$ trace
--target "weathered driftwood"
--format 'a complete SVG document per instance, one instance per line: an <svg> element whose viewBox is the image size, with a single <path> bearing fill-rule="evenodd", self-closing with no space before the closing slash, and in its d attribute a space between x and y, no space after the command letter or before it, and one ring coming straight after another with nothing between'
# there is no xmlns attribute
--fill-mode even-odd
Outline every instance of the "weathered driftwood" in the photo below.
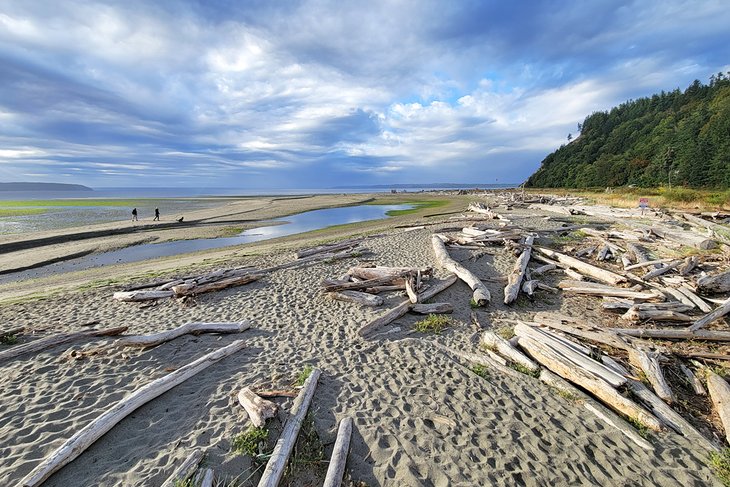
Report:
<svg viewBox="0 0 730 487"><path fill-rule="evenodd" d="M543 265L538 267L530 270L531 275L534 276L538 276L544 274L548 272L556 269L558 267L554 264L545 264Z"/></svg>
<svg viewBox="0 0 730 487"><path fill-rule="evenodd" d="M683 293L678 290L678 289L670 287L665 287L660 290L666 295L670 295L682 303L690 307L691 310L697 308L697 305Z"/></svg>
<svg viewBox="0 0 730 487"><path fill-rule="evenodd" d="M430 276L434 271L430 268L421 269L409 267L390 267L386 266L364 267L357 266L349 268L348 274L353 277L365 280L372 279L389 278L392 280L401 279L408 276L416 276L418 272L425 276Z"/></svg>
<svg viewBox="0 0 730 487"><path fill-rule="evenodd" d="M730 270L728 270L723 272L709 275L699 278L697 282L697 288L698 292L711 294L714 293L722 293L730 291Z"/></svg>
<svg viewBox="0 0 730 487"><path fill-rule="evenodd" d="M683 303L679 301L654 302L648 303L637 303L631 300L609 297L604 297L602 305L603 309L623 309L627 310L633 307L642 311L649 310L653 311L664 310L680 313L694 309L694 306Z"/></svg>
<svg viewBox="0 0 730 487"><path fill-rule="evenodd" d="M419 303L420 304L415 304L411 307L411 311L420 314L445 314L452 313L454 309L452 303L431 303L427 304Z"/></svg>
<svg viewBox="0 0 730 487"><path fill-rule="evenodd" d="M658 328L654 329L644 328L607 328L606 330L623 335L640 338L648 338L670 340L689 340L725 342L730 341L730 331L714 331L702 330L690 331L687 329L662 329Z"/></svg>
<svg viewBox="0 0 730 487"><path fill-rule="evenodd" d="M710 397L714 407L720 417L726 436L727 441L730 442L730 386L722 377L707 368L707 384Z"/></svg>
<svg viewBox="0 0 730 487"><path fill-rule="evenodd" d="M652 233L668 240L703 250L708 250L717 247L717 243L712 239L697 234L693 232L689 232L678 228L673 228L655 225L650 228Z"/></svg>
<svg viewBox="0 0 730 487"><path fill-rule="evenodd" d="M698 265L698 260L696 256L690 256L685 258L682 265L678 268L680 276L686 276Z"/></svg>
<svg viewBox="0 0 730 487"><path fill-rule="evenodd" d="M203 451L200 449L195 449L175 470L163 483L161 487L176 487L180 485L184 485L186 481L192 477L203 457Z"/></svg>
<svg viewBox="0 0 730 487"><path fill-rule="evenodd" d="M695 320L692 317L672 310L662 309L648 309L635 305L628 309L628 310L621 318L627 321L636 322L648 320L670 321L683 322L690 322Z"/></svg>
<svg viewBox="0 0 730 487"><path fill-rule="evenodd" d="M598 362L585 355L572 346L565 343L563 339L558 338L546 330L531 326L525 323L518 323L514 329L515 334L521 338L526 337L540 344L540 346L549 350L553 355L560 356L564 363L573 364L574 367L580 368L584 374L588 374L609 384L615 388L623 386L626 382L626 378Z"/></svg>
<svg viewBox="0 0 730 487"><path fill-rule="evenodd" d="M383 298L369 293L351 290L346 290L344 291L327 293L327 296L331 299L348 302L350 302L366 306L375 307L382 305L384 301Z"/></svg>
<svg viewBox="0 0 730 487"><path fill-rule="evenodd" d="M473 203L468 206L468 210L485 216L490 219L498 219L509 222L510 220L501 215L497 213L492 211L481 203Z"/></svg>
<svg viewBox="0 0 730 487"><path fill-rule="evenodd" d="M17 335L21 333L25 330L25 327L21 326L20 327L16 327L1 331L0 332L0 337L4 338L7 337L11 337Z"/></svg>
<svg viewBox="0 0 730 487"><path fill-rule="evenodd" d="M525 272L530 259L533 244L534 240L534 236L530 235L525 238L525 247L516 262L512 271L508 277L508 282L504 290L504 304L510 304L516 300L521 288L521 284L525 276Z"/></svg>
<svg viewBox="0 0 730 487"><path fill-rule="evenodd" d="M152 347L171 340L186 334L215 333L240 333L250 328L250 321L244 320L245 321L230 323L214 323L196 322L184 324L179 327L152 335L134 336L124 336L120 338L113 343L114 346Z"/></svg>
<svg viewBox="0 0 730 487"><path fill-rule="evenodd" d="M660 366L659 361L660 354L649 350L644 350L639 348L629 350L629 359L632 364L643 371L658 396L665 401L672 404L676 399L670 387L665 378Z"/></svg>
<svg viewBox="0 0 730 487"><path fill-rule="evenodd" d="M654 431L661 431L663 427L660 421L643 408L632 401L622 396L616 389L606 382L585 372L538 342L528 337L521 336L519 340L520 347L524 349L538 362L558 375L588 391L605 404L616 411L640 422Z"/></svg>
<svg viewBox="0 0 730 487"><path fill-rule="evenodd" d="M540 288L540 282L536 280L533 279L529 280L525 280L522 286L522 291L526 294L531 298L536 290Z"/></svg>
<svg viewBox="0 0 730 487"><path fill-rule="evenodd" d="M688 328L689 331L694 332L727 315L730 311L730 298L725 303L696 321Z"/></svg>
<svg viewBox="0 0 730 487"><path fill-rule="evenodd" d="M49 476L76 458L92 444L128 415L144 404L164 393L220 360L244 348L244 342L239 340L206 355L164 376L149 383L121 400L74 435L32 470L20 483L25 487L33 487L41 485Z"/></svg>
<svg viewBox="0 0 730 487"><path fill-rule="evenodd" d="M173 297L175 293L169 290L136 290L132 291L118 291L113 294L113 299L125 302L134 302L169 298Z"/></svg>
<svg viewBox="0 0 730 487"><path fill-rule="evenodd" d="M712 311L712 309L703 299L698 296L686 285L681 285L676 289L698 307L702 311L708 313Z"/></svg>
<svg viewBox="0 0 730 487"><path fill-rule="evenodd" d="M377 294L386 292L399 291L405 290L405 284L401 285L389 285L369 287L364 289L364 292L371 294Z"/></svg>
<svg viewBox="0 0 730 487"><path fill-rule="evenodd" d="M596 327L583 320L556 313L546 312L540 312L535 315L534 320L538 324L555 329L567 334L610 346L616 348L628 351L632 346L630 338L625 337L601 327Z"/></svg>
<svg viewBox="0 0 730 487"><path fill-rule="evenodd" d="M405 300L394 308L388 311L360 328L358 332L360 336L364 336L370 333L374 330L391 322L405 315L410 310L413 305L409 300ZM420 295L421 301L425 301L454 284L457 280L457 276L451 275L444 280L434 284Z"/></svg>
<svg viewBox="0 0 730 487"><path fill-rule="evenodd" d="M405 286L407 295L411 303L415 304L419 302L419 297L417 291L416 279L415 276L409 276L405 281Z"/></svg>
<svg viewBox="0 0 730 487"><path fill-rule="evenodd" d="M297 437L311 403L321 373L320 369L314 369L306 380L300 393L294 401L289 418L286 422L279 438L277 441L258 484L258 487L277 487L287 465L290 454L296 442Z"/></svg>
<svg viewBox="0 0 730 487"><path fill-rule="evenodd" d="M470 271L454 260L449 256L443 241L441 236L436 234L432 236L432 247L437 260L441 266L455 274L471 288L473 292L473 301L478 306L486 306L491 300L491 294L485 285Z"/></svg>
<svg viewBox="0 0 730 487"><path fill-rule="evenodd" d="M322 284L324 292L339 292L349 290L361 290L386 285L392 285L396 282L400 289L404 289L404 279L401 277L393 277L389 276L362 280L355 282L350 282L328 279L323 280Z"/></svg>
<svg viewBox="0 0 730 487"><path fill-rule="evenodd" d="M556 260L565 266L575 269L581 273L598 280L612 285L616 285L626 281L626 278L618 274L612 272L592 265L575 258L557 252L546 248L536 246L534 249L547 256Z"/></svg>
<svg viewBox="0 0 730 487"><path fill-rule="evenodd" d="M650 451L654 449L653 445L639 435L633 427L628 424L625 420L595 400L591 397L562 378L543 367L540 372L539 379L549 386L566 393L571 397L578 398L587 410L594 414L597 417L622 433L628 438L639 446Z"/></svg>
<svg viewBox="0 0 730 487"><path fill-rule="evenodd" d="M347 459L352 431L353 421L351 417L345 417L340 422L337 436L324 482L322 487L340 487L343 477Z"/></svg>
<svg viewBox="0 0 730 487"><path fill-rule="evenodd" d="M569 280L563 280L557 286L565 292L577 294L583 294L608 297L615 297L632 299L637 300L663 299L663 295L653 291L637 291L625 288L620 288L593 283Z"/></svg>
<svg viewBox="0 0 730 487"><path fill-rule="evenodd" d="M206 468L203 472L200 482L199 487L213 487L213 485L215 478L214 472L212 468Z"/></svg>
<svg viewBox="0 0 730 487"><path fill-rule="evenodd" d="M730 243L730 227L711 222L687 213L683 213L682 216L693 225L700 226L711 231L714 237L715 238L726 243Z"/></svg>
<svg viewBox="0 0 730 487"><path fill-rule="evenodd" d="M708 394L702 383L691 370L686 366L680 362L679 367L687 379L687 380L694 390L696 394L704 396Z"/></svg>
<svg viewBox="0 0 730 487"><path fill-rule="evenodd" d="M161 285L160 286L156 288L156 290L161 291L169 290L173 287L180 284L184 284L185 280L183 279L177 279L172 281L171 281Z"/></svg>
<svg viewBox="0 0 730 487"><path fill-rule="evenodd" d="M364 240L361 238L353 238L340 242L318 246L298 251L295 258L299 259L320 253L340 251L352 248L357 246Z"/></svg>
<svg viewBox="0 0 730 487"><path fill-rule="evenodd" d="M0 361L11 359L24 354L33 353L76 340L87 337L117 336L127 330L127 326L107 329L95 329L69 333L62 333L35 340L31 342L13 346L4 350L0 351Z"/></svg>
<svg viewBox="0 0 730 487"><path fill-rule="evenodd" d="M228 277L220 280L200 284L197 282L189 282L171 287L177 297L199 294L225 289L229 287L240 286L258 280L266 275L262 273L250 273L244 275Z"/></svg>
<svg viewBox="0 0 730 487"><path fill-rule="evenodd" d="M655 260L650 258L648 254L644 248L639 245L630 242L626 244L627 251L634 255L637 264L644 264L651 265L655 267L659 267L659 263ZM629 270L628 268L625 270Z"/></svg>
<svg viewBox="0 0 730 487"><path fill-rule="evenodd" d="M647 280L652 279L664 274L669 271L678 267L685 262L682 260L676 260L667 264L663 267L658 268L651 271L643 275L641 279Z"/></svg>
<svg viewBox="0 0 730 487"><path fill-rule="evenodd" d="M520 351L512 346L508 341L491 331L482 332L481 341L482 346L492 349L505 358L514 363L521 365L531 372L536 372L539 370L539 366Z"/></svg>
<svg viewBox="0 0 730 487"><path fill-rule="evenodd" d="M239 392L237 396L239 402L246 411L252 423L256 427L263 427L267 419L274 417L277 413L278 407L275 403L264 399L251 390L250 388L246 387Z"/></svg>

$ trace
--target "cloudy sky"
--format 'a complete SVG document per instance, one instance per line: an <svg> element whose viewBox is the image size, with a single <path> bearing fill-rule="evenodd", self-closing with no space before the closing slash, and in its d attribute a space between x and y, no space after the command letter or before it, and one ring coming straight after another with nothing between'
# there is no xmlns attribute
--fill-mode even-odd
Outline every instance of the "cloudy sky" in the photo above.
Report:
<svg viewBox="0 0 730 487"><path fill-rule="evenodd" d="M712 73L730 70L730 8L726 0L455 1L328 1L250 0L148 1L0 0L0 181L41 181L79 183L95 186L172 186L312 188L342 185L445 182L520 183L536 169L546 154L560 146L587 115L633 98L689 85L696 78L706 83Z"/></svg>

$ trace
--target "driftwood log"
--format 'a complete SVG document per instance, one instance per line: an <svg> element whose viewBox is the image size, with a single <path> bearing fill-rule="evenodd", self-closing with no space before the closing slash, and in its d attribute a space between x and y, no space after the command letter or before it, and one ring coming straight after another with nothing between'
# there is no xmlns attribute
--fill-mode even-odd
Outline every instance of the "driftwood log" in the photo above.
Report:
<svg viewBox="0 0 730 487"><path fill-rule="evenodd" d="M531 255L532 247L534 240L534 236L530 235L525 238L525 247L516 262L512 271L508 277L508 283L504 290L504 304L510 304L517 299Z"/></svg>
<svg viewBox="0 0 730 487"><path fill-rule="evenodd" d="M730 291L730 270L719 273L705 276L698 279L697 284L697 290L701 293L724 293Z"/></svg>
<svg viewBox="0 0 730 487"><path fill-rule="evenodd" d="M607 297L611 297L626 298L636 300L664 299L663 295L654 291L636 291L631 289L621 288L586 282L570 280L563 280L558 285L564 292L576 294L582 294Z"/></svg>
<svg viewBox="0 0 730 487"><path fill-rule="evenodd" d="M412 305L411 309L414 313L423 314L447 314L452 313L454 309L452 303L431 303L427 304L420 303Z"/></svg>
<svg viewBox="0 0 730 487"><path fill-rule="evenodd" d="M165 376L151 382L121 400L74 435L38 465L20 482L23 487L35 487L40 485L53 473L72 461L119 422L141 406L164 393L220 360L244 348L244 342L239 340L234 342L229 345L207 354Z"/></svg>
<svg viewBox="0 0 730 487"><path fill-rule="evenodd" d="M695 332L702 328L719 319L727 315L730 311L730 298L725 303L706 315L696 321L689 327L688 326L688 331Z"/></svg>
<svg viewBox="0 0 730 487"><path fill-rule="evenodd" d="M288 460L312 400L321 373L320 369L314 369L306 380L300 393L294 401L289 418L286 422L280 436L277 441L258 484L258 487L277 487L286 468Z"/></svg>
<svg viewBox="0 0 730 487"><path fill-rule="evenodd" d="M184 324L177 328L152 335L136 336L125 336L120 338L113 343L113 346L148 347L152 347L171 340L186 334L215 333L220 333L224 334L233 333L240 333L250 328L250 321L244 320L245 321L230 323L214 323L196 322Z"/></svg>
<svg viewBox="0 0 730 487"><path fill-rule="evenodd" d="M611 285L617 285L627 280L626 278L618 274L612 272L592 265L575 258L557 252L546 248L536 246L534 249L546 256L556 260L564 266L575 269L581 273L593 278Z"/></svg>
<svg viewBox="0 0 730 487"><path fill-rule="evenodd" d="M68 342L87 337L98 337L119 335L129 328L126 326L107 329L95 329L69 333L62 333L43 338L27 343L14 346L5 350L0 351L0 361L11 359L24 354L33 353L53 347Z"/></svg>
<svg viewBox="0 0 730 487"><path fill-rule="evenodd" d="M622 315L622 319L632 322L636 322L648 320L670 321L683 322L691 322L695 319L689 316L672 310L662 309L655 309L643 308L635 304L634 306L630 307L626 313Z"/></svg>
<svg viewBox="0 0 730 487"><path fill-rule="evenodd" d="M202 284L196 282L186 283L174 286L171 288L177 297L191 295L200 294L224 289L235 286L239 286L261 279L266 274L260 273L251 273L243 275L230 277L215 281Z"/></svg>
<svg viewBox="0 0 730 487"><path fill-rule="evenodd" d="M125 302L134 302L170 298L176 294L170 290L134 290L132 291L121 291L113 293L113 299Z"/></svg>
<svg viewBox="0 0 730 487"><path fill-rule="evenodd" d="M358 246L363 240L363 238L355 238L335 243L323 245L311 248L301 250L296 253L296 258L299 259L317 254L328 252L334 252L349 249Z"/></svg>
<svg viewBox="0 0 730 487"><path fill-rule="evenodd" d="M401 279L408 276L416 276L419 272L424 276L431 276L434 271L430 268L419 269L410 267L391 267L387 266L361 267L356 266L349 269L347 273L351 276L362 280L377 279L384 279L389 278L392 280Z"/></svg>
<svg viewBox="0 0 730 487"><path fill-rule="evenodd" d="M492 349L505 358L514 363L521 365L531 372L536 372L539 370L539 366L520 351L512 346L508 341L491 331L482 332L481 343L486 348Z"/></svg>
<svg viewBox="0 0 730 487"><path fill-rule="evenodd" d="M686 366L680 362L679 367L687 379L687 380L694 390L696 394L704 396L708 394L705 388L702 383L691 370Z"/></svg>
<svg viewBox="0 0 730 487"><path fill-rule="evenodd" d="M633 365L642 370L651 384L658 396L665 401L670 404L677 401L670 387L665 378L659 362L660 354L649 350L645 350L638 348L629 350L629 359Z"/></svg>
<svg viewBox="0 0 730 487"><path fill-rule="evenodd" d="M642 328L607 328L606 330L622 335L639 338L645 338L669 340L688 340L709 341L726 342L730 341L730 331L715 331L701 330L691 331L687 329Z"/></svg>
<svg viewBox="0 0 730 487"><path fill-rule="evenodd" d="M203 457L203 451L200 449L195 449L175 470L163 483L160 487L177 487L180 485L185 485L186 481L192 477Z"/></svg>
<svg viewBox="0 0 730 487"><path fill-rule="evenodd" d="M350 302L366 306L375 307L382 305L384 302L383 298L369 293L351 290L343 290L345 291L327 293L327 296L331 299L341 301Z"/></svg>
<svg viewBox="0 0 730 487"><path fill-rule="evenodd" d="M454 260L449 256L443 241L444 237L436 234L432 236L432 244L434 253L439 264L446 269L455 274L471 288L473 292L473 302L478 306L487 306L491 300L491 294L485 285L470 271Z"/></svg>
<svg viewBox="0 0 730 487"><path fill-rule="evenodd" d="M722 377L707 368L707 382L709 394L714 407L720 418L726 435L726 440L730 443L730 386Z"/></svg>
<svg viewBox="0 0 730 487"><path fill-rule="evenodd" d="M343 477L347 459L352 431L353 421L351 417L345 417L340 422L337 436L324 482L322 487L340 487Z"/></svg>
<svg viewBox="0 0 730 487"><path fill-rule="evenodd" d="M274 417L277 413L278 407L275 403L264 399L251 390L250 388L246 387L239 392L237 396L239 402L246 411L252 423L256 427L263 427L267 419Z"/></svg>

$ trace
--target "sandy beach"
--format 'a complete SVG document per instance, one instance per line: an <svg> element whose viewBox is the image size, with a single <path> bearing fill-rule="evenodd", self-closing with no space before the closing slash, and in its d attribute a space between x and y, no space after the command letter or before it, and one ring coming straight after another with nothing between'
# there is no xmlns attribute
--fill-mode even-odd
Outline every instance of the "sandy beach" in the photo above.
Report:
<svg viewBox="0 0 730 487"><path fill-rule="evenodd" d="M448 216L462 212L474 196L377 195L390 201L449 199L447 205L410 214L236 247L89 270L0 285L0 318L4 329L24 327L20 343L56 333L83 330L90 321L98 328L128 326L127 334L146 335L193 322L251 321L251 329L238 335L185 335L147 350L109 347L110 339L85 339L0 363L0 485L17 485L40 461L106 409L145 384L235 340L245 340L245 349L219 362L136 410L43 484L49 486L159 486L194 448L202 448L221 485L256 485L261 471L248 456L232 453L232 439L249 428L251 422L235 396L241 388L287 389L307 365L323 370L310 410L314 429L329 459L340 419L352 416L354 426L344 485L363 486L698 486L721 485L708 465L708 451L685 437L669 432L650 435L654 451L644 450L591 414L578 402L566 398L528 374L512 377L491 369L486 379L471 372L469 363L445 352L435 344L477 353L480 330L509 326L512 320L529 320L536 311L553 310L603 323L608 320L593 300L552 295L510 306L502 304L503 278L511 272L516 257L508 249L493 246L485 254L466 249L451 250L451 256L484 280L494 299L488 307L475 310L470 305L471 291L461 280L437 296L435 301L453 303L452 323L442 334L416 333L412 326L424 317L409 313L365 339L356 333L361 326L402 301L403 293L387 293L384 305L375 309L329 299L319 290L322 279L338 277L357 264L435 268L436 278L444 278L431 250L431 233L459 228ZM153 222L141 222L135 231L106 237L102 234L131 226L127 221L82 229L100 233L98 237L74 240L80 229L1 238L0 245L27 246L0 256L3 268L21 268L92 249L97 252L141 242L216 236L227 227L253 228L258 222L309 210L369 201L374 195L332 195L303 198L250 198L190 215L190 226L155 229ZM370 252L349 259L325 261L274 271L256 282L182 300L130 303L113 300L111 294L128 284L240 266L265 268L293 261L296 250L353 236L368 236L361 246ZM326 464L302 462L289 471L281 485L321 485ZM508 216L525 227L552 228L560 224L533 210L513 209ZM270 444L274 444L293 399L280 397L278 417L270 420ZM44 239L56 242L43 246L27 243Z"/></svg>

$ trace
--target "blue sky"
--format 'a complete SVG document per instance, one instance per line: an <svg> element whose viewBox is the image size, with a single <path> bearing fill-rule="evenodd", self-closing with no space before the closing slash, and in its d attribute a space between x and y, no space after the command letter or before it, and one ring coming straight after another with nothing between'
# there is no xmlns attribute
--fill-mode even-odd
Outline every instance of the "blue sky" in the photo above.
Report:
<svg viewBox="0 0 730 487"><path fill-rule="evenodd" d="M196 186L256 188L315 188L341 185L446 182L521 182L535 170L544 156L561 145L587 115L630 99L689 85L696 78L706 83L712 73L730 70L730 8L726 1L500 1L265 1L84 1L0 0L0 181L40 181L78 183L94 186Z"/></svg>

